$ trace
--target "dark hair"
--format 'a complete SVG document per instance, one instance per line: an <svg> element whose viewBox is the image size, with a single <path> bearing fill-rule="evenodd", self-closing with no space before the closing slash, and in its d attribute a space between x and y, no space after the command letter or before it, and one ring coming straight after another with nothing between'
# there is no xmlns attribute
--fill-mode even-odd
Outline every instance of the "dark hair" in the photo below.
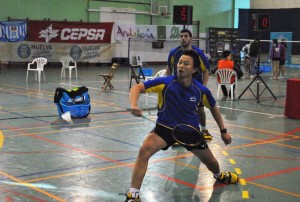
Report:
<svg viewBox="0 0 300 202"><path fill-rule="evenodd" d="M200 67L200 62L199 55L193 50L186 50L188 51L184 51L182 54L182 55L186 55L191 57L193 58L194 68L196 68L196 69Z"/></svg>
<svg viewBox="0 0 300 202"><path fill-rule="evenodd" d="M231 53L232 52L228 50L224 50L226 51L223 51L222 56L222 58L227 58Z"/></svg>
<svg viewBox="0 0 300 202"><path fill-rule="evenodd" d="M276 46L277 48L278 46L278 41L275 37L273 40L273 42Z"/></svg>
<svg viewBox="0 0 300 202"><path fill-rule="evenodd" d="M192 36L192 35L191 31L187 29L183 29L183 31L182 29L180 33L188 33L191 38Z"/></svg>
<svg viewBox="0 0 300 202"><path fill-rule="evenodd" d="M282 39L281 42L282 45L286 47L284 48L287 48L287 42L286 44L285 39Z"/></svg>

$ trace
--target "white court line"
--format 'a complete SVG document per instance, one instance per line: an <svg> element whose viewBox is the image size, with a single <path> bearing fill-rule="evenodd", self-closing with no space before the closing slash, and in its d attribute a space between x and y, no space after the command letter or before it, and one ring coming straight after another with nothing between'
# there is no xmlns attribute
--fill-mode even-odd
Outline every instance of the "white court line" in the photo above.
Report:
<svg viewBox="0 0 300 202"><path fill-rule="evenodd" d="M246 112L257 114L270 116L275 117L282 117L285 115L280 115L265 113L259 112L246 110L236 109L227 107L217 106L220 108L232 110Z"/></svg>
<svg viewBox="0 0 300 202"><path fill-rule="evenodd" d="M258 114L262 115L271 116L271 118L278 117L284 117L284 115L280 115L265 113L253 111L248 110L236 109L227 107L217 106L220 108L231 110L239 111L244 112L252 113L254 114ZM64 83L58 83L62 85L75 86L73 87L77 87L79 86L75 85ZM123 94L129 94L129 92L114 91L112 92ZM89 89L100 90L101 90L100 88L88 87ZM150 97L156 98L156 96L147 96ZM48 83L51 84L55 84L53 83ZM56 83L55 85L57 85Z"/></svg>

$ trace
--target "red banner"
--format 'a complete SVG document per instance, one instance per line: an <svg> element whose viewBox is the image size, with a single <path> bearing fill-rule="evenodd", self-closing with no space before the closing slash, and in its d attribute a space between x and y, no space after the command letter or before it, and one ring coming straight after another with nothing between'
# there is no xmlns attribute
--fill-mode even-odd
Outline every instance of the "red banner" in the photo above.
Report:
<svg viewBox="0 0 300 202"><path fill-rule="evenodd" d="M28 21L28 29L29 41L41 42L70 43L111 43L111 35L112 31L113 23L98 23L76 22L69 22L47 21Z"/></svg>

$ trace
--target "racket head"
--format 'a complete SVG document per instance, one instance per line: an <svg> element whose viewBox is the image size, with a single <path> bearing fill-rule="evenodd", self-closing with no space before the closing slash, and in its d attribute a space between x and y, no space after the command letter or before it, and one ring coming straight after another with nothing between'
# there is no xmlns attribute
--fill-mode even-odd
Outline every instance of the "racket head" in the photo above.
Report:
<svg viewBox="0 0 300 202"><path fill-rule="evenodd" d="M178 124L173 128L172 135L173 137L179 144L191 147L194 147L199 145L202 143L204 144L205 142L203 136L203 135L200 131L200 130L188 124Z"/></svg>

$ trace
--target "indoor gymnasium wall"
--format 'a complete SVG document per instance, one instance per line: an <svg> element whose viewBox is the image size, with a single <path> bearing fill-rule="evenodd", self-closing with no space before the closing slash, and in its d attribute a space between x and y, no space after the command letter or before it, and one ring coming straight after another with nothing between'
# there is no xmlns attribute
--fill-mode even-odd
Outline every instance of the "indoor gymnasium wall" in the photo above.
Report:
<svg viewBox="0 0 300 202"><path fill-rule="evenodd" d="M263 0L265 1L257 0L251 0L251 5L250 3L251 9L270 9L287 8L300 8L300 1L298 0Z"/></svg>

